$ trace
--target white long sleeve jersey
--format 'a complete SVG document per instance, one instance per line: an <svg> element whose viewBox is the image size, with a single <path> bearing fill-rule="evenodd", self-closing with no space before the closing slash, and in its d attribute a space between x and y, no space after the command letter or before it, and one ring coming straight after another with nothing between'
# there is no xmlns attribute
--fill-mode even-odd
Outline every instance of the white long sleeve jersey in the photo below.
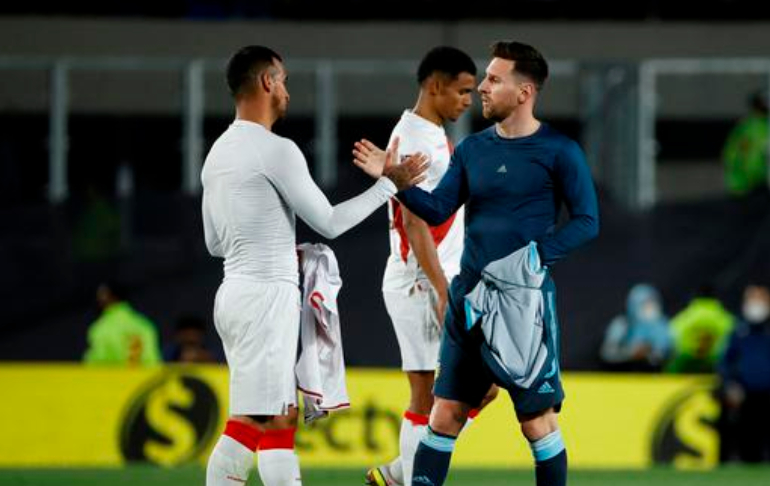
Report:
<svg viewBox="0 0 770 486"><path fill-rule="evenodd" d="M327 238L334 238L362 221L396 193L396 186L386 178L381 178L368 190L333 207L311 178L304 155L293 141L275 134L256 123L236 119L215 142L206 158L201 176L203 189L202 212L206 245L211 256L224 258L224 278L236 275L250 277L260 281L288 281L298 284L299 276L296 250L295 215L299 215L312 229Z"/></svg>

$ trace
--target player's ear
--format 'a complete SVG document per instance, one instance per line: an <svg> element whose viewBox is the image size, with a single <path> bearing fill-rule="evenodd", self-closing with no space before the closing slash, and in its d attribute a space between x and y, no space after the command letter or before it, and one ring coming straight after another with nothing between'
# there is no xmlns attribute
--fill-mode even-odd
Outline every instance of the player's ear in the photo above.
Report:
<svg viewBox="0 0 770 486"><path fill-rule="evenodd" d="M518 95L518 99L517 101L521 104L525 103L526 101L530 99L535 95L536 89L534 83L521 83Z"/></svg>
<svg viewBox="0 0 770 486"><path fill-rule="evenodd" d="M274 84L274 80L273 75L269 69L266 69L259 73L257 83L258 81L258 87L263 91L267 92L271 92Z"/></svg>
<svg viewBox="0 0 770 486"><path fill-rule="evenodd" d="M435 96L440 93L442 86L442 78L436 74L432 74L426 81L427 89L428 89L428 93Z"/></svg>

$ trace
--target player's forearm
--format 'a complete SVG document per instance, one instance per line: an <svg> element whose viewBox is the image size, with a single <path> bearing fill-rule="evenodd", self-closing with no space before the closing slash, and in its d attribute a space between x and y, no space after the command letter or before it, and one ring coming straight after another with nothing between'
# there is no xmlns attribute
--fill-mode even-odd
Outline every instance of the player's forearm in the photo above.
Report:
<svg viewBox="0 0 770 486"><path fill-rule="evenodd" d="M598 217L587 214L574 216L568 223L554 234L543 237L538 243L538 250L543 264L550 266L554 264L562 259L573 250L581 246L587 242L597 237L599 232L599 224Z"/></svg>
<svg viewBox="0 0 770 486"><path fill-rule="evenodd" d="M268 177L273 186L277 189L290 208L315 231L326 238L333 239L357 225L393 196L398 191L393 182L385 177L381 177L370 188L356 196L336 205L332 206L326 196L311 177L304 158L298 149L291 153L279 164L270 164Z"/></svg>
<svg viewBox="0 0 770 486"><path fill-rule="evenodd" d="M395 194L395 187L387 178L382 178L364 192L352 198L333 206L329 204L328 200L319 193L313 198L312 193L305 195L298 195L293 206L301 218L314 230L326 238L332 239L337 237L358 224L370 215Z"/></svg>
<svg viewBox="0 0 770 486"><path fill-rule="evenodd" d="M414 187L406 191L403 191L397 194L399 201L412 212L417 215L426 223L433 226L438 226L447 220L453 213L454 208L432 194L418 187Z"/></svg>
<svg viewBox="0 0 770 486"><path fill-rule="evenodd" d="M441 267L434 241L428 225L423 221L412 214L405 217L405 230L411 247L414 253L418 263L436 291L440 293L446 292L447 283L446 278Z"/></svg>
<svg viewBox="0 0 770 486"><path fill-rule="evenodd" d="M398 199L411 211L431 226L437 226L443 223L453 215L464 202L468 195L463 171L460 163L452 162L436 188L431 192L425 191L419 187L415 187L397 194Z"/></svg>

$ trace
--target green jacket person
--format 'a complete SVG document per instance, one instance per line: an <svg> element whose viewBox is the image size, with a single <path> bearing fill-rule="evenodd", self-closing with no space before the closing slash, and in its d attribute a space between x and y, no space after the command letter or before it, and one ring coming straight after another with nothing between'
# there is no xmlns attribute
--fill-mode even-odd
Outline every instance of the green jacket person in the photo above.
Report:
<svg viewBox="0 0 770 486"><path fill-rule="evenodd" d="M712 289L704 287L698 294L686 307L673 317L670 324L675 346L675 355L666 367L668 372L679 373L704 373L713 372L722 353L730 333L734 326L735 318L712 293Z"/></svg>
<svg viewBox="0 0 770 486"><path fill-rule="evenodd" d="M767 187L768 183L768 147L770 143L770 124L768 120L768 110L767 97L763 94L755 94L751 99L751 113L739 121L729 134L722 151L722 156L725 172L725 180L728 192L735 196L743 196L758 188Z"/></svg>
<svg viewBox="0 0 770 486"><path fill-rule="evenodd" d="M139 365L149 365L158 364L162 361L161 357L158 333L156 327L147 317L137 311L125 300L123 295L114 285L102 284L97 291L97 300L103 311L99 317L91 326L88 332L88 348L84 355L84 362L91 364Z"/></svg>

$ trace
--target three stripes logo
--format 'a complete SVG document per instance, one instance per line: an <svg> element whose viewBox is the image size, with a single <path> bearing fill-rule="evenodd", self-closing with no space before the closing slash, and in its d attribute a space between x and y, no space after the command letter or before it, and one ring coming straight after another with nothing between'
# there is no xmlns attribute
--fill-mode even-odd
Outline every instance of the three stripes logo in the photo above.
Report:
<svg viewBox="0 0 770 486"><path fill-rule="evenodd" d="M507 169L505 165L505 163L498 168L496 172L499 173L507 173Z"/></svg>
<svg viewBox="0 0 770 486"><path fill-rule="evenodd" d="M537 393L542 394L546 394L555 393L555 391L549 382L545 381L540 387L537 391Z"/></svg>

